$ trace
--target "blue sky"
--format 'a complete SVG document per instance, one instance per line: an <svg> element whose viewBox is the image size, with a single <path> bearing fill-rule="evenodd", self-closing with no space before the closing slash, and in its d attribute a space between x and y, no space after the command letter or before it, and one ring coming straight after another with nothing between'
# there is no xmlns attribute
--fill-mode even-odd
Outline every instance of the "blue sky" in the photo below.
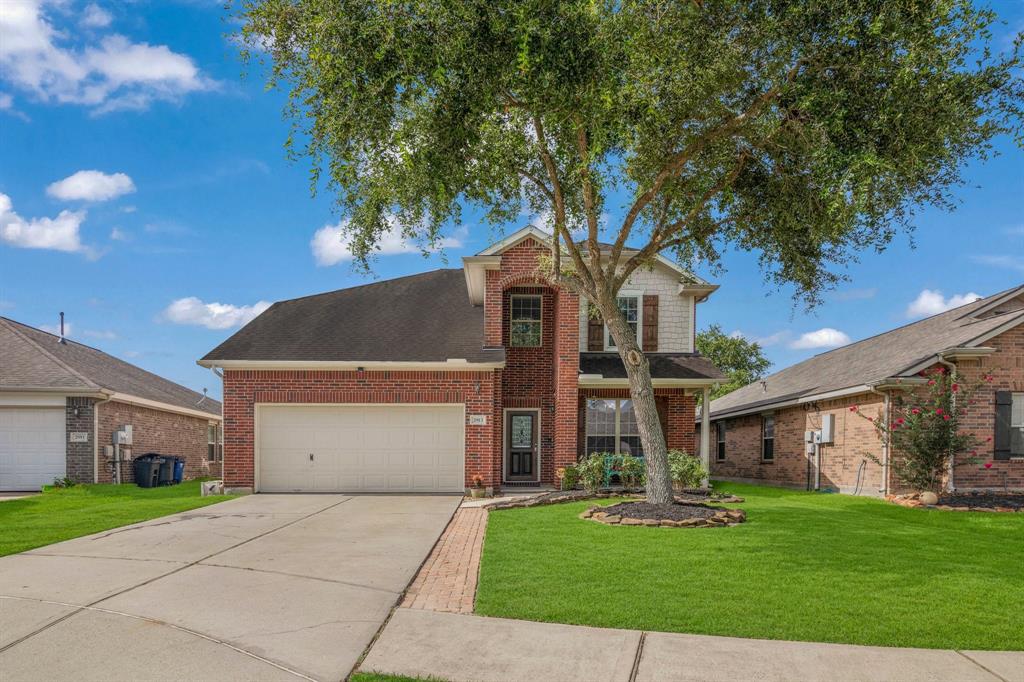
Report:
<svg viewBox="0 0 1024 682"><path fill-rule="evenodd" d="M328 196L310 197L307 165L287 163L281 146L288 129L281 116L282 94L265 92L258 73L244 79L221 2L29 2L6 0L0 10L0 314L36 326L55 326L59 310L66 312L72 337L193 388L220 396L219 380L194 362L268 302L355 285L459 263L459 257L478 251L499 236L471 223L467 232L452 236L444 253L427 257L395 247L377 260L372 278L354 272L337 248L314 253L313 240L319 229L339 223ZM764 284L752 253L729 253L725 272L714 278L722 288L697 310L700 329L711 323L761 341L777 369L849 339L858 340L939 310L969 294L986 295L1024 282L1024 154L1005 139L997 141L1003 155L987 164L971 164L956 212L923 211L917 220L916 249L901 235L884 254L869 253L847 271L851 281L827 297L824 305L808 315L789 295ZM1007 45L1012 31L1024 29L1024 2L993 3L1008 25L997 30L996 45Z"/></svg>

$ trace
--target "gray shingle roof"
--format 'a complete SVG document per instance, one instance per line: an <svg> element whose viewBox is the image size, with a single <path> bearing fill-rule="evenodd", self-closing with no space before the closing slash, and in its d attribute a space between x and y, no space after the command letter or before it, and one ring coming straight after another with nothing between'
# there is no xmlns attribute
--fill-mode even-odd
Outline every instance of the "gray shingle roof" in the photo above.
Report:
<svg viewBox="0 0 1024 682"><path fill-rule="evenodd" d="M0 316L0 390L24 389L28 388L81 391L88 390L116 392L180 407L202 411L218 417L221 413L221 404L211 398L204 399L201 394L93 348L70 340L59 344L57 336Z"/></svg>
<svg viewBox="0 0 1024 682"><path fill-rule="evenodd" d="M698 354L690 353L648 353L647 356L650 366L652 378L701 379L719 380L727 377L706 358ZM627 376L623 362L618 353L580 353L580 374L598 374L606 378L623 378Z"/></svg>
<svg viewBox="0 0 1024 682"><path fill-rule="evenodd" d="M890 331L818 355L768 376L763 382L755 382L711 402L711 417L715 418L758 408L764 408L805 396L859 386L893 377L908 376L912 369L942 351L957 347L971 346L974 341L1007 324L1024 323L1024 286L1014 288ZM993 304L1004 299L1012 302L992 309Z"/></svg>
<svg viewBox="0 0 1024 682"><path fill-rule="evenodd" d="M484 349L484 322L482 306L473 306L469 300L463 269L443 269L433 271L276 303L204 357L203 362L239 360L262 361L290 361L443 362L449 359L462 359L478 363L503 362L504 349Z"/></svg>

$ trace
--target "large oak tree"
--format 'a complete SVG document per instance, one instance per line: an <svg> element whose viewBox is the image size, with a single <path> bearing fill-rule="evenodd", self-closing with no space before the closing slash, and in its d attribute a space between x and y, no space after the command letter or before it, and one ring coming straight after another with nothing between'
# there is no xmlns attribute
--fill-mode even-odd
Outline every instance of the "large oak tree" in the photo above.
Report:
<svg viewBox="0 0 1024 682"><path fill-rule="evenodd" d="M591 301L606 323L626 366L648 468L648 496L655 503L671 500L665 441L657 419L648 362L617 306L616 293L629 276L661 254L715 268L727 247L757 252L766 279L811 304L842 276L842 266L862 251L882 250L899 230L910 227L916 206L948 206L967 159L989 156L995 135L1021 135L1020 39L1001 55L990 50L993 13L964 0L920 1L821 0L814 2L714 0L665 1L529 0L250 0L237 4L243 42L267 60L269 85L288 89L293 132L286 142L290 155L310 158L314 184L335 193L357 263L366 266L383 234L398 228L407 239L428 245L459 222L465 206L477 207L491 223L506 224L526 211L550 216L551 254L545 276ZM606 213L617 217L611 225L601 224ZM601 250L601 235L614 245Z"/></svg>

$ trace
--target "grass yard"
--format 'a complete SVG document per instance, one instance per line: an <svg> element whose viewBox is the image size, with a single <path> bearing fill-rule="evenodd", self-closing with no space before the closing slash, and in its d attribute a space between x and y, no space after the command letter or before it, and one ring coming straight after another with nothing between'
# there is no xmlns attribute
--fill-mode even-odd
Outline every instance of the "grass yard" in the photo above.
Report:
<svg viewBox="0 0 1024 682"><path fill-rule="evenodd" d="M146 489L130 485L81 485L66 489L47 488L41 495L7 501L0 501L0 556L16 553L61 541L129 524L210 505L230 498L226 496L200 497L200 481L186 481L179 485Z"/></svg>
<svg viewBox="0 0 1024 682"><path fill-rule="evenodd" d="M966 513L908 509L873 499L722 483L715 486L746 498L741 507L748 512L748 523L729 528L683 529L608 526L576 518L591 502L492 512L488 519L475 612L482 615L598 626L758 638L934 648L1022 650L1024 646L1024 514Z"/></svg>

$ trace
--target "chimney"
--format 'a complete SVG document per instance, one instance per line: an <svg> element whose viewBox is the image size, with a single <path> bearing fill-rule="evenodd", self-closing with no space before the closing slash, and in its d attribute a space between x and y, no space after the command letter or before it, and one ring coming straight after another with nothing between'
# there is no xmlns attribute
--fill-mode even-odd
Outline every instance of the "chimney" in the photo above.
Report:
<svg viewBox="0 0 1024 682"><path fill-rule="evenodd" d="M64 316L64 312L59 312L60 320L60 334L58 342L62 344L66 343L65 336Z"/></svg>

